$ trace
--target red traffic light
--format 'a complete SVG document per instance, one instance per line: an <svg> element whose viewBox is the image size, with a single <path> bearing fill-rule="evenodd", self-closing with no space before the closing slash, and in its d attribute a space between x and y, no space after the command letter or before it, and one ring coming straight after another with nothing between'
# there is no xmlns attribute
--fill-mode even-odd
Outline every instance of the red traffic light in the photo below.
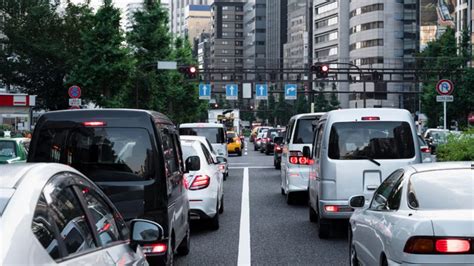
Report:
<svg viewBox="0 0 474 266"><path fill-rule="evenodd" d="M191 66L190 68L189 66L189 73L195 74L197 72L197 68L195 66Z"/></svg>
<svg viewBox="0 0 474 266"><path fill-rule="evenodd" d="M324 72L328 72L329 70L329 66L327 65L323 65L321 68L322 71Z"/></svg>
<svg viewBox="0 0 474 266"><path fill-rule="evenodd" d="M189 79L193 79L197 77L198 71L197 67L195 66L186 65L184 66L180 66L178 69L179 72L183 74Z"/></svg>

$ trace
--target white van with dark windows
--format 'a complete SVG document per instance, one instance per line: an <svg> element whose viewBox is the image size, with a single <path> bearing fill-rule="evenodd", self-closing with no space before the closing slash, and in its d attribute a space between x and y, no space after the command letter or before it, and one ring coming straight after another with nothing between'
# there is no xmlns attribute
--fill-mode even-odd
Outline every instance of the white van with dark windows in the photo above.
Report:
<svg viewBox="0 0 474 266"><path fill-rule="evenodd" d="M282 152L281 161L281 193L286 196L287 203L290 204L294 202L296 193L307 192L308 188L308 179L311 168L309 164L309 158L303 156L303 147L307 146L311 147L313 136L313 123L318 120L325 113L306 113L296 115L291 118L287 126Z"/></svg>
<svg viewBox="0 0 474 266"><path fill-rule="evenodd" d="M223 156L226 158L228 157L226 137L226 131L223 124L211 123L187 123L179 125L179 134L183 135L202 136L207 138L211 142L213 149L217 152L219 156Z"/></svg>
<svg viewBox="0 0 474 266"><path fill-rule="evenodd" d="M390 173L397 169L410 164L422 163L415 125L412 116L408 111L400 109L377 108L377 109L369 108L365 109L349 109L332 111L322 116L315 126L313 145L303 148L314 161L309 180L309 212L310 220L317 223L320 238L328 238L332 223L336 220L349 219L353 211L348 204L348 199L354 195L365 195L365 199L370 199L377 188Z"/></svg>

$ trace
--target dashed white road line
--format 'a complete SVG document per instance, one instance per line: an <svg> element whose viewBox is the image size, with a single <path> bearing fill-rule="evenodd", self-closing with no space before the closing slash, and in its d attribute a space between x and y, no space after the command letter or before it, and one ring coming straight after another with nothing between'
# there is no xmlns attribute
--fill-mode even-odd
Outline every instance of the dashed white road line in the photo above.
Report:
<svg viewBox="0 0 474 266"><path fill-rule="evenodd" d="M243 171L243 182L242 193L241 214L240 225L239 244L238 261L238 265L251 265L251 257L250 226L249 193L249 168L245 167Z"/></svg>

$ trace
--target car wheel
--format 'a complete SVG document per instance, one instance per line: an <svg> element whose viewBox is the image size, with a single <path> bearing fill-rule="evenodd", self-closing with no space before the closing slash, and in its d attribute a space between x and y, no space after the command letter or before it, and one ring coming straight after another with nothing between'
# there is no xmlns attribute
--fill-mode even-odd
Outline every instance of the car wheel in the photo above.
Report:
<svg viewBox="0 0 474 266"><path fill-rule="evenodd" d="M270 155L270 153L268 149L266 149L265 152L266 155Z"/></svg>
<svg viewBox="0 0 474 266"><path fill-rule="evenodd" d="M388 266L388 262L386 257L385 254L382 254L381 259L380 265L383 266Z"/></svg>
<svg viewBox="0 0 474 266"><path fill-rule="evenodd" d="M224 173L223 176L223 180L226 181L227 179L228 174Z"/></svg>
<svg viewBox="0 0 474 266"><path fill-rule="evenodd" d="M174 264L174 241L175 243L174 234L170 239L170 241L168 247L169 247L167 251L167 258L166 265L169 266L173 266Z"/></svg>
<svg viewBox="0 0 474 266"><path fill-rule="evenodd" d="M352 234L350 226L349 227L349 251L350 255L349 260L350 258L350 265L353 266L358 266L360 265L355 248L354 242L352 236Z"/></svg>
<svg viewBox="0 0 474 266"><path fill-rule="evenodd" d="M190 251L190 230L189 225L190 221L188 221L188 227L187 232L185 237L182 241L180 245L179 245L177 250L178 254L184 256L184 255L188 255Z"/></svg>
<svg viewBox="0 0 474 266"><path fill-rule="evenodd" d="M281 194L284 195L285 195L285 192L283 188L281 188Z"/></svg>
<svg viewBox="0 0 474 266"><path fill-rule="evenodd" d="M238 156L242 156L242 151L239 151L238 154Z"/></svg>
<svg viewBox="0 0 474 266"><path fill-rule="evenodd" d="M291 193L290 192L286 193L286 201L288 205L291 205L295 203L295 193Z"/></svg>
<svg viewBox="0 0 474 266"><path fill-rule="evenodd" d="M317 224L318 232L318 237L321 239L325 239L329 238L331 227L331 226L330 222L326 219L322 219L322 218L318 216Z"/></svg>
<svg viewBox="0 0 474 266"><path fill-rule="evenodd" d="M257 151L257 148L254 144L254 151Z"/></svg>
<svg viewBox="0 0 474 266"><path fill-rule="evenodd" d="M277 162L276 165L276 169L281 169L281 165L280 162Z"/></svg>
<svg viewBox="0 0 474 266"><path fill-rule="evenodd" d="M218 230L219 228L219 210L217 206L216 207L216 214L212 219L211 217L211 221L210 226L211 230Z"/></svg>
<svg viewBox="0 0 474 266"><path fill-rule="evenodd" d="M317 213L316 213L310 203L309 205L309 216L310 222L315 223L318 221L318 217Z"/></svg>
<svg viewBox="0 0 474 266"><path fill-rule="evenodd" d="M219 209L219 213L222 214L224 211L224 196L222 196L221 203L221 205Z"/></svg>

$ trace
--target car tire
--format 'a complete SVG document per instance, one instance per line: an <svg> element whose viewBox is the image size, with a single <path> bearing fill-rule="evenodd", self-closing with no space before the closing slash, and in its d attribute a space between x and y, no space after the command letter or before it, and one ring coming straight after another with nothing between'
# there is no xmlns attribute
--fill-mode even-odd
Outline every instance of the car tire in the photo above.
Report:
<svg viewBox="0 0 474 266"><path fill-rule="evenodd" d="M318 230L318 237L321 239L328 239L330 235L331 227L331 226L330 222L326 219L322 219L322 218L318 216L317 226Z"/></svg>
<svg viewBox="0 0 474 266"><path fill-rule="evenodd" d="M270 153L268 149L266 149L265 152L266 155L270 155Z"/></svg>
<svg viewBox="0 0 474 266"><path fill-rule="evenodd" d="M281 165L278 161L276 164L276 169L281 169Z"/></svg>
<svg viewBox="0 0 474 266"><path fill-rule="evenodd" d="M352 236L351 228L349 225L349 234L348 232L349 238L349 258L350 266L358 266L360 265L355 248Z"/></svg>
<svg viewBox="0 0 474 266"><path fill-rule="evenodd" d="M211 230L214 230L215 231L219 229L219 210L217 206L216 207L216 214L212 219L211 217L210 226Z"/></svg>
<svg viewBox="0 0 474 266"><path fill-rule="evenodd" d="M181 243L178 247L177 251L180 256L184 256L189 254L190 250L190 229L189 227L190 221L188 221L188 227L187 231L186 236L182 241Z"/></svg>
<svg viewBox="0 0 474 266"><path fill-rule="evenodd" d="M174 241L175 243L174 234L170 239L168 247L167 254L166 263L164 263L168 266L173 266L174 264Z"/></svg>
<svg viewBox="0 0 474 266"><path fill-rule="evenodd" d="M219 214L222 214L224 211L224 196L222 196L221 203L219 210Z"/></svg>
<svg viewBox="0 0 474 266"><path fill-rule="evenodd" d="M281 188L281 194L284 195L285 195L285 192L283 188Z"/></svg>
<svg viewBox="0 0 474 266"><path fill-rule="evenodd" d="M316 212L311 205L310 203L309 206L309 218L310 222L315 223L318 221L318 216Z"/></svg>
<svg viewBox="0 0 474 266"><path fill-rule="evenodd" d="M254 151L257 151L257 148L254 144Z"/></svg>
<svg viewBox="0 0 474 266"><path fill-rule="evenodd" d="M228 176L228 174L224 173L223 176L223 180L226 181Z"/></svg>
<svg viewBox="0 0 474 266"><path fill-rule="evenodd" d="M242 151L240 151L242 150L238 151L238 156L242 156Z"/></svg>
<svg viewBox="0 0 474 266"><path fill-rule="evenodd" d="M295 193L288 192L287 194L286 192L286 201L288 205L293 205L295 202Z"/></svg>

